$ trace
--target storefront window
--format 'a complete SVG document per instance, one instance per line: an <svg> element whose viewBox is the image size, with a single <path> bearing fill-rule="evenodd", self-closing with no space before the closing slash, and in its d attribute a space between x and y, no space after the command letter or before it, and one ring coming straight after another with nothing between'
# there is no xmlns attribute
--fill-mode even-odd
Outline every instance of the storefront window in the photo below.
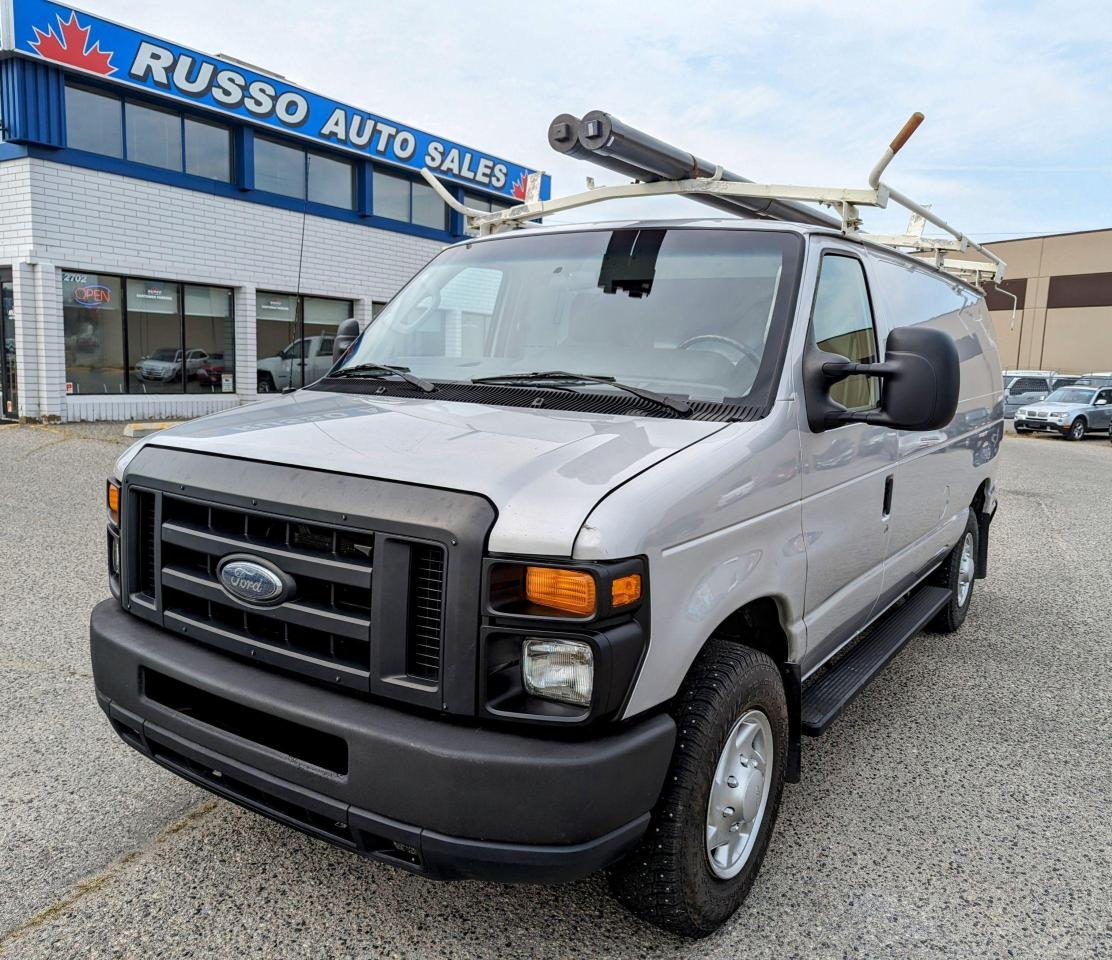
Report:
<svg viewBox="0 0 1112 960"><path fill-rule="evenodd" d="M17 417L19 412L18 405L18 361L15 337L14 291L10 269L0 269L0 419Z"/></svg>
<svg viewBox="0 0 1112 960"><path fill-rule="evenodd" d="M123 289L119 278L79 272L64 271L62 275L64 334L67 392L75 395L117 393L125 391L127 387L124 362Z"/></svg>
<svg viewBox="0 0 1112 960"><path fill-rule="evenodd" d="M181 320L178 285L162 281L128 279L126 283L127 297L127 339L131 388L133 392L151 393L182 392L186 380L196 362L196 357L183 357L181 338Z"/></svg>
<svg viewBox="0 0 1112 960"><path fill-rule="evenodd" d="M186 172L193 175L227 182L231 180L232 173L231 162L231 132L229 128L218 125L187 118L184 120Z"/></svg>
<svg viewBox="0 0 1112 960"><path fill-rule="evenodd" d="M127 156L129 160L175 171L182 171L182 119L180 114L145 106L129 101L125 105L126 139Z"/></svg>
<svg viewBox="0 0 1112 960"><path fill-rule="evenodd" d="M63 280L67 391L75 395L129 392L134 393L234 392L234 320L231 289L177 284L171 281L110 277L65 270Z"/></svg>
<svg viewBox="0 0 1112 960"><path fill-rule="evenodd" d="M315 154L308 154L308 197L310 201L351 210L354 206L354 166L350 163Z"/></svg>
<svg viewBox="0 0 1112 960"><path fill-rule="evenodd" d="M298 339L298 299L294 296L283 294L256 292L256 305L257 386L260 393L276 392L289 387L300 372L300 345Z"/></svg>
<svg viewBox="0 0 1112 960"><path fill-rule="evenodd" d="M298 297L285 294L258 292L256 296L256 310L258 389L263 393L301 387L322 378L331 366L334 337L338 325L353 314L353 301L313 297Z"/></svg>
<svg viewBox="0 0 1112 960"><path fill-rule="evenodd" d="M299 199L305 199L305 152L261 137L256 137L254 146L255 162L254 168L256 189Z"/></svg>
<svg viewBox="0 0 1112 960"><path fill-rule="evenodd" d="M122 104L118 98L97 93L88 89L67 84L65 90L67 147L118 158L123 158L123 129Z"/></svg>
<svg viewBox="0 0 1112 960"><path fill-rule="evenodd" d="M226 289L186 285L184 289L184 326L187 355L199 355L197 365L186 382L186 389L191 392L230 393L235 392L235 344L232 314L232 292Z"/></svg>

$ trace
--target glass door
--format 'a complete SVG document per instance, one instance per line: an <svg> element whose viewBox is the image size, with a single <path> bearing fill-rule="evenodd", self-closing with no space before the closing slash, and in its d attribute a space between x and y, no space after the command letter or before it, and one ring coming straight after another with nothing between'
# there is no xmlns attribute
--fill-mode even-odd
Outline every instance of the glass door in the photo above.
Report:
<svg viewBox="0 0 1112 960"><path fill-rule="evenodd" d="M0 406L0 419L18 419L18 370L15 335L14 295L11 269L0 269Z"/></svg>

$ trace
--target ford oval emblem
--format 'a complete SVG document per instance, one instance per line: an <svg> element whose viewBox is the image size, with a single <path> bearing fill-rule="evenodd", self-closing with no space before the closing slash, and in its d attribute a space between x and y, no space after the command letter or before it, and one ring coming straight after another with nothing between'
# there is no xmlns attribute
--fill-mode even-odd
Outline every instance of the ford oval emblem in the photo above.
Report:
<svg viewBox="0 0 1112 960"><path fill-rule="evenodd" d="M217 575L222 587L229 595L243 603L262 606L272 606L282 603L292 593L293 583L291 578L269 562L247 555L232 555L224 558L218 565Z"/></svg>

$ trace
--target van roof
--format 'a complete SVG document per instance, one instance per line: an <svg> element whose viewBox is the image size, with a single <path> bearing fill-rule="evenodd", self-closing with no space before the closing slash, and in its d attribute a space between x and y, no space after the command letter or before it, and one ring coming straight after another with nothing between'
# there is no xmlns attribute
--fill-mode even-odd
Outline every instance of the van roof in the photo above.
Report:
<svg viewBox="0 0 1112 960"><path fill-rule="evenodd" d="M980 298L984 293L971 284L937 267L933 263L883 244L869 241L867 237L846 237L838 230L827 227L790 221L749 219L728 216L719 218L715 217L617 220L556 224L532 224L519 230L512 230L481 237L473 237L459 241L456 245L504 240L517 236L534 235L538 233L568 233L626 229L723 229L753 231L790 232L802 235L819 235L843 239L847 242L866 246L891 256L896 256L920 269L937 275L950 283L967 289Z"/></svg>

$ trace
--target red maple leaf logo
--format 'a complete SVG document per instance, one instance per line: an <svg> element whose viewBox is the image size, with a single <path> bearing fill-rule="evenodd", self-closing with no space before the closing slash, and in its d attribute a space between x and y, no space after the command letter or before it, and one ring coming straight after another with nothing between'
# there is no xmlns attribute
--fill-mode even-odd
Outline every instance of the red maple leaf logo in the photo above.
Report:
<svg viewBox="0 0 1112 960"><path fill-rule="evenodd" d="M523 201L526 199L527 174L522 173L512 186L512 196L516 199Z"/></svg>
<svg viewBox="0 0 1112 960"><path fill-rule="evenodd" d="M46 59L106 76L116 72L116 68L111 65L112 53L102 51L98 40L92 47L88 46L90 26L80 26L75 13L71 11L70 19L63 23L60 14L57 18L59 33L55 34L53 24L45 34L37 27L33 27L36 37L29 45L38 55Z"/></svg>

